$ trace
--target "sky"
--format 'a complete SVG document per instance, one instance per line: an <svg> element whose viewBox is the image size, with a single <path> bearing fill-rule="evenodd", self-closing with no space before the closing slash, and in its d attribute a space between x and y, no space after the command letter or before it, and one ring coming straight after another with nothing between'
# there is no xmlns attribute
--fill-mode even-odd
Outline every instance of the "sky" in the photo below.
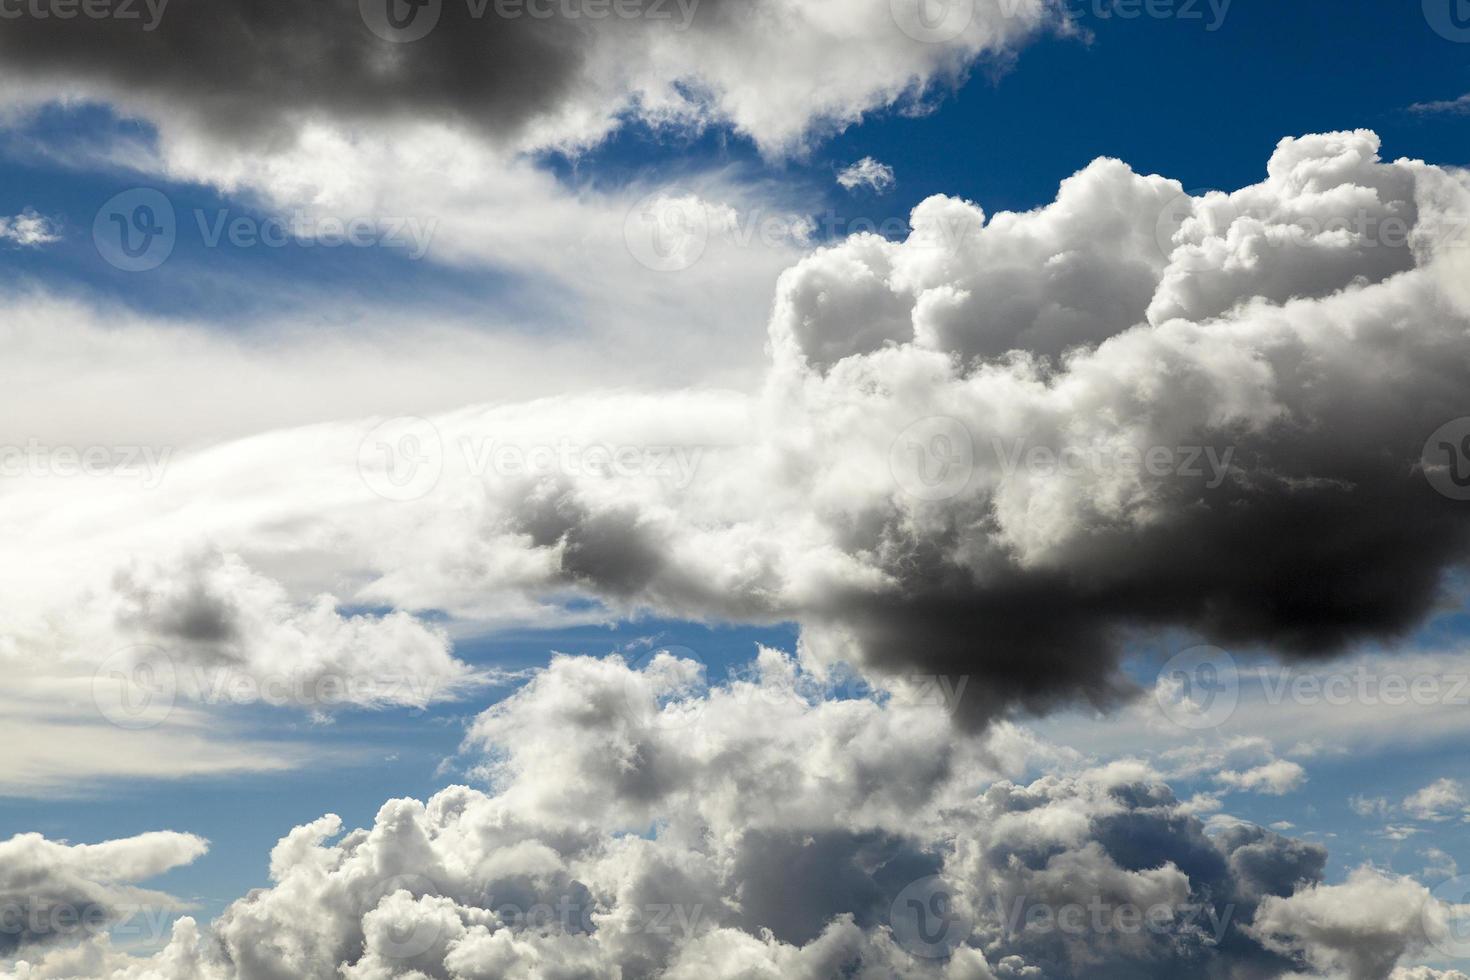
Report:
<svg viewBox="0 0 1470 980"><path fill-rule="evenodd" d="M765 0L542 5L543 16L441 0L395 28L374 0L271 11L246 2L98 3L99 16L58 17L61 0L0 5L0 587L0 656L10 681L0 699L0 979L259 980L280 977L1172 977L1463 980L1470 967L1470 684L1463 570L1470 540L1457 452L1469 458L1470 16L1458 0L1389 5L1245 0ZM1050 927L1047 917L1090 908L1165 911L1159 929ZM561 904L578 915L541 930L505 910ZM58 909L96 918L89 929L57 924Z"/></svg>

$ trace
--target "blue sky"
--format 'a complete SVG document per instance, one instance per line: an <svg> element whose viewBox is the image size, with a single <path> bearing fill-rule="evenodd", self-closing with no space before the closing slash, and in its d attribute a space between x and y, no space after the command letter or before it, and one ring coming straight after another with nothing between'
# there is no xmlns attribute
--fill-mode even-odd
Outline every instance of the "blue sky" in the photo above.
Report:
<svg viewBox="0 0 1470 980"><path fill-rule="evenodd" d="M1414 4L1234 0L1215 31L1204 20L1104 17L1095 4L1078 5L1077 25L1087 36L1046 36L1020 51L1011 65L978 67L960 90L936 98L926 114L879 113L791 158L764 158L751 141L721 128L678 140L634 122L575 160L549 153L539 160L570 189L608 191L728 168L750 184L771 183L817 212L887 220L939 192L974 200L988 211L1032 209L1053 200L1058 183L1100 155L1121 158L1139 172L1166 174L1192 189L1237 188L1264 178L1263 162L1284 135L1370 127L1382 137L1385 158L1414 157L1442 164L1470 164L1470 114L1412 112L1409 106L1470 93L1470 46L1438 36ZM56 166L38 148L85 139L151 141L147 125L122 123L104 109L52 110L33 126L0 142L0 216L31 208L58 221L63 241L38 251L0 246L0 273L10 284L32 285L149 315L205 321L217 331L251 330L262 321L310 308L324 330L348 330L357 311L415 308L439 316L537 330L575 329L576 316L510 272L412 259L378 248L207 248L189 219L181 220L175 255L162 269L130 275L100 261L89 236L96 209L112 195L139 185L164 189L182 217L197 209L265 217L261 203L206 187L90 165ZM351 711L318 726L299 713L266 709L239 711L232 721L324 754L288 773L81 786L68 798L0 798L0 838L34 829L54 839L93 841L166 827L202 834L214 843L208 856L159 880L159 887L197 899L208 917L264 880L270 845L291 828L332 810L352 826L366 826L386 798L427 795L465 776L454 759L466 722L509 688L422 710ZM1366 860L1408 875L1423 869L1425 846L1470 855L1470 823L1438 823L1401 842L1381 837L1384 822L1353 814L1347 798L1361 794L1399 801L1441 776L1470 781L1470 764L1455 744L1438 743L1313 758L1307 785L1282 797L1232 793L1228 812L1267 825L1284 820L1332 847L1330 875L1335 881ZM758 643L793 650L797 628L714 626L656 619L554 631L495 632L457 643L456 653L471 664L516 670L544 665L552 651L603 656L647 638L696 650L716 675L752 657ZM834 183L838 169L869 155L895 168L898 184L890 194L846 193ZM1462 645L1470 631L1465 618L1447 614L1428 625L1409 646L1442 649ZM1179 795L1212 788L1209 777L1176 780ZM1156 660L1143 650L1131 667L1145 681Z"/></svg>

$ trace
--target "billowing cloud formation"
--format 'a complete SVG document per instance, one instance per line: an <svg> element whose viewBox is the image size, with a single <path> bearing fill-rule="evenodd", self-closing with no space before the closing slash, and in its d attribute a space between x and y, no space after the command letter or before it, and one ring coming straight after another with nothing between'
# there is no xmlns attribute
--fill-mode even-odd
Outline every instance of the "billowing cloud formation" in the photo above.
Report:
<svg viewBox="0 0 1470 980"><path fill-rule="evenodd" d="M132 16L8 18L0 38L0 81L21 101L77 96L102 100L171 125L189 125L232 140L288 141L310 121L436 120L472 127L504 144L525 147L596 141L627 115L658 123L727 123L771 150L796 149L810 132L838 130L871 110L921 98L933 82L955 82L981 54L1002 56L1053 18L1044 0L980 0L929 28L911 3L874 0L623 0L613 3L477 0L334 0L312 4L168 0L131 6Z"/></svg>
<svg viewBox="0 0 1470 980"><path fill-rule="evenodd" d="M1317 970L1353 980L1371 980L1389 976L1402 955L1424 949L1433 939L1442 939L1445 919L1423 886L1409 879L1388 876L1367 867L1356 871L1345 884L1334 886L1317 885L1286 898L1274 897L1264 901L1252 929L1269 948L1288 955L1301 955ZM1394 978L1411 974L1391 973Z"/></svg>
<svg viewBox="0 0 1470 980"><path fill-rule="evenodd" d="M1069 768L1025 785L998 775L1047 758L1048 749L1005 725L983 738L953 739L942 706L914 701L813 695L793 659L765 650L753 675L707 686L697 664L662 655L634 671L619 658L558 658L524 690L479 717L465 748L484 759L491 791L451 786L428 801L390 800L369 828L350 831L333 815L294 829L270 854L271 885L230 905L203 940L189 923L151 963L133 961L120 976L183 980L596 978L978 978L1273 978L1296 972L1298 951L1325 969L1371 960L1377 978L1425 940L1411 928L1428 900L1421 887L1361 873L1338 888L1322 887L1323 848L1239 823L1212 837L1145 764L1125 761L1100 768ZM1357 891L1396 903L1388 916L1353 913ZM44 962L35 977L62 976ZM1343 924L1321 910L1343 908Z"/></svg>
<svg viewBox="0 0 1470 980"><path fill-rule="evenodd" d="M129 883L153 878L177 866L188 864L206 852L208 844L194 835L160 832L93 845L68 845L49 841L37 834L22 834L0 843L0 960L57 944L74 944L80 939L96 937L121 920L151 911L162 913L181 908L179 901L167 895L134 887Z"/></svg>
<svg viewBox="0 0 1470 980"><path fill-rule="evenodd" d="M198 542L281 587L295 602L270 606L293 618L322 591L341 604L443 614L482 625L596 619L647 610L698 619L801 623L807 663L851 662L894 685L920 678L974 677L960 714L970 725L1080 699L1106 705L1129 693L1114 668L1123 631L1160 626L1189 628L1222 643L1265 645L1287 657L1319 656L1412 627L1438 602L1443 574L1464 560L1470 529L1451 482L1463 460L1422 454L1431 433L1464 414L1470 360L1464 175L1413 162L1379 163L1377 137L1361 131L1283 141L1263 182L1231 195L1184 196L1177 184L1101 160L1067 182L1051 207L987 218L966 202L934 197L918 207L908 242L860 236L814 255L784 274L770 328L773 365L763 394L593 395L457 412L428 421L328 425L228 444L176 461L161 488L123 488L70 506L117 531L82 542L55 512L55 490L37 480L11 493L18 533L46 558L9 583L11 629L36 650L56 647L49 607L64 600L75 621L168 631L182 612L154 603L130 618L112 615L119 570L149 554L175 577L193 573L179 542ZM1292 785L1284 769L1256 787ZM203 495L233 506L188 506ZM161 594L191 595L183 580Z"/></svg>

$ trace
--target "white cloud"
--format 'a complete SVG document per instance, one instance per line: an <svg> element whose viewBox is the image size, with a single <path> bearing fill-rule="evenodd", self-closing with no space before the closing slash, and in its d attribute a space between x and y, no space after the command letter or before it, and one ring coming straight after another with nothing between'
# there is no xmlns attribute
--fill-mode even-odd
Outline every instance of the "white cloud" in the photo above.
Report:
<svg viewBox="0 0 1470 980"><path fill-rule="evenodd" d="M342 612L350 606L448 614L455 632L529 623L583 622L639 612L751 622L800 621L807 662L885 664L892 685L908 675L973 677L960 708L968 721L1080 699L1107 706L1130 694L1107 642L1118 622L1153 622L1165 605L1182 625L1310 650L1341 643L1350 624L1377 632L1414 624L1437 595L1435 562L1457 556L1459 523L1422 507L1360 507L1338 490L1342 478L1383 480L1383 494L1423 492L1401 476L1420 459L1426 413L1452 418L1466 315L1453 286L1465 261L1444 220L1467 193L1459 175L1414 163L1379 164L1372 134L1351 132L1282 142L1265 183L1222 200L1180 198L1177 184L1103 160L1068 181L1052 208L989 219L968 203L934 197L916 209L914 237L898 244L863 235L815 254L783 275L770 328L773 361L762 392L588 393L435 415L429 430L439 479L407 502L382 497L395 440L372 432L380 420L330 423L174 455L163 485L149 490L121 479L16 481L8 499L22 545L43 560L1 572L10 602L6 637L33 656L80 644L96 656L168 632L163 605L118 619L118 573L144 567L160 595L189 596L199 553L237 571L261 628L245 635L314 637L303 648L335 665L343 631L363 629L386 651L409 639L425 675L451 678L457 670L432 632L403 620ZM1291 615L1293 583L1356 572L1316 536L1292 544L1293 561L1315 573L1264 582L1258 568L1208 544L1219 535L1284 543L1310 516L1360 521L1378 564L1403 565L1396 592L1377 588L1307 639ZM928 500L894 449L917 420L947 417L977 449L943 500ZM1378 703L1287 712L1264 693L1238 710L1236 724L1269 716L1282 744L1326 739L1317 722L1397 724L1402 714ZM1145 467L1143 449L1220 442L1248 463L1195 478ZM1016 464L1013 447L1103 455L1101 471ZM1301 223L1361 208L1377 225L1300 238ZM497 471L497 451L507 448L559 457L540 473ZM1442 703L1414 714L1419 735L1464 725L1464 712ZM643 467L583 465L590 446L631 449ZM1369 247L1391 217L1404 220L1405 241ZM1037 683L1007 673L1006 662L1024 650ZM1242 260L1266 247L1281 249L1270 269ZM1283 419L1310 414L1283 447ZM1104 605L1083 597L1101 580L1111 582ZM374 653L361 662L369 675L394 658ZM1364 373L1371 358L1392 360L1396 371ZM991 641L978 653L969 638L983 625Z"/></svg>
<svg viewBox="0 0 1470 980"><path fill-rule="evenodd" d="M1286 760L1277 760L1253 769L1242 772L1228 770L1220 773L1216 778L1222 785L1238 791L1256 792L1279 796L1299 789L1306 780L1305 770L1299 764Z"/></svg>
<svg viewBox="0 0 1470 980"><path fill-rule="evenodd" d="M838 184L850 192L864 186L877 193L883 193L893 188L895 184L895 176L893 168L870 157L864 157L841 171L837 178Z"/></svg>
<svg viewBox="0 0 1470 980"><path fill-rule="evenodd" d="M1406 797L1402 805L1405 812L1416 819L1435 822L1443 822L1462 815L1470 816L1470 802L1466 796L1464 788L1458 781L1447 778L1441 778Z"/></svg>
<svg viewBox="0 0 1470 980"><path fill-rule="evenodd" d="M1470 93L1455 99L1417 103L1409 107L1411 112L1423 114L1470 114Z"/></svg>
<svg viewBox="0 0 1470 980"><path fill-rule="evenodd" d="M1271 897L1264 900L1251 928L1267 947L1286 954L1301 954L1316 970L1328 973L1339 971L1350 980L1368 980L1389 975L1401 957L1427 950L1430 941L1425 928L1425 908L1432 900L1426 888L1409 879L1389 876L1370 867L1358 868L1343 885L1316 885L1285 898Z"/></svg>
<svg viewBox="0 0 1470 980"><path fill-rule="evenodd" d="M20 247L37 247L41 245L50 244L60 240L60 235L52 221L32 210L27 210L13 217L0 216L0 243L10 242Z"/></svg>
<svg viewBox="0 0 1470 980"><path fill-rule="evenodd" d="M0 843L0 911L4 917L4 929L0 931L0 963L21 951L73 944L102 934L119 922L151 912L167 913L184 907L177 899L165 894L136 887L131 883L146 880L197 859L207 851L208 843L195 835L159 832L92 845L69 845L48 840L37 834L20 834Z"/></svg>
<svg viewBox="0 0 1470 980"><path fill-rule="evenodd" d="M940 705L828 694L789 657L767 649L754 674L717 683L693 663L655 656L633 671L620 659L559 658L519 693L482 714L466 738L466 754L483 762L490 791L451 786L428 801L389 800L368 829L350 831L332 814L295 829L270 854L270 886L232 904L204 935L182 923L169 948L146 961L121 962L100 943L70 955L160 980L423 976L531 977L548 975L714 977L867 975L919 979L1066 977L1104 961L1157 980L1176 977L1185 964L1277 963L1240 929L1256 907L1320 880L1325 851L1239 822L1210 838L1148 766L1132 760L1082 770L1007 725L982 738L955 739ZM938 948L929 925L917 929L909 899L932 901L937 894L948 911ZM1011 782L996 771L1039 765L1052 773L1033 782ZM1151 840L1151 864L1137 865L1134 840ZM57 976L54 953L33 977ZM1132 926L1147 913L1151 928Z"/></svg>

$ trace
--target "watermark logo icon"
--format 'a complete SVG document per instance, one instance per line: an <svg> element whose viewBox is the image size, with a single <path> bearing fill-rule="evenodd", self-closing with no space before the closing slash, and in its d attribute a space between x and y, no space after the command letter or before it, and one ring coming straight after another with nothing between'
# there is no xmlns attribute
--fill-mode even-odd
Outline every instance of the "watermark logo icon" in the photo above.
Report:
<svg viewBox="0 0 1470 980"><path fill-rule="evenodd" d="M922 43L939 44L947 43L960 37L973 22L975 14L975 0L890 0L890 10L895 23L907 36Z"/></svg>
<svg viewBox="0 0 1470 980"><path fill-rule="evenodd" d="M417 417L403 417L382 422L367 433L359 445L358 458L359 473L366 486L377 495L391 501L404 502L422 499L434 490L442 476L444 461L443 441L437 428L428 420Z"/></svg>
<svg viewBox="0 0 1470 980"><path fill-rule="evenodd" d="M1463 875L1446 880L1433 889L1422 910L1422 922L1426 936L1435 949L1451 960L1470 959L1470 875Z"/></svg>
<svg viewBox="0 0 1470 980"><path fill-rule="evenodd" d="M383 40L396 44L411 43L422 39L435 29L441 17L443 0L359 0L359 9L363 22L373 34Z"/></svg>
<svg viewBox="0 0 1470 980"><path fill-rule="evenodd" d="M127 272L149 271L162 265L171 255L177 239L177 222L173 205L165 195L153 188L135 188L114 196L97 212L93 227L94 244L100 256L114 267Z"/></svg>
<svg viewBox="0 0 1470 980"><path fill-rule="evenodd" d="M410 960L423 955L435 947L443 937L442 921L432 916L412 915L403 917L388 917L386 929L375 931L372 937L372 949L385 958L397 960ZM400 892L406 892L414 901L426 895L438 895L438 889L427 877L413 874L403 874L386 878L372 889L367 898L366 911L371 911L381 906L383 902Z"/></svg>
<svg viewBox="0 0 1470 980"><path fill-rule="evenodd" d="M1229 201L1229 195L1214 188L1197 188L1187 190L1168 201L1159 213L1155 228L1155 239L1162 257L1167 260L1171 259L1179 245L1177 236L1185 222L1192 217L1208 212L1213 230L1220 235L1226 234L1233 223L1240 216L1238 208Z"/></svg>
<svg viewBox="0 0 1470 980"><path fill-rule="evenodd" d="M167 720L174 706L178 690L178 677L172 660L163 650L146 646L136 646L117 651L104 660L93 675L92 684L93 702L102 716L112 724L125 730L140 731L155 727Z"/></svg>
<svg viewBox="0 0 1470 980"><path fill-rule="evenodd" d="M1458 43L1470 43L1470 0L1423 0L1424 15L1430 27L1438 34L1448 40Z"/></svg>
<svg viewBox="0 0 1470 980"><path fill-rule="evenodd" d="M1239 673L1234 659L1227 651L1211 646L1197 646L1175 655L1161 669L1155 687L1155 698L1163 714L1174 724L1189 730L1202 730L1218 727L1231 717L1239 703L1240 689Z"/></svg>
<svg viewBox="0 0 1470 980"><path fill-rule="evenodd" d="M950 884L936 874L911 883L898 894L890 908L889 923L896 941L912 955L928 959L945 959L971 935L973 926Z"/></svg>
<svg viewBox="0 0 1470 980"><path fill-rule="evenodd" d="M1447 498L1462 501L1470 500L1470 415L1450 421L1435 431L1425 443L1422 455L1422 467L1426 478L1434 489Z"/></svg>
<svg viewBox="0 0 1470 980"><path fill-rule="evenodd" d="M660 191L639 201L629 213L625 222L624 235L627 248L636 261L650 269L659 272L678 272L692 267L704 255L710 236L710 220L707 206L695 194L675 196Z"/></svg>
<svg viewBox="0 0 1470 980"><path fill-rule="evenodd" d="M902 431L892 445L890 451L890 470L899 487L911 496L927 501L949 500L964 491L973 474L975 462L974 442L968 429L959 419L946 416L936 416L919 420Z"/></svg>

